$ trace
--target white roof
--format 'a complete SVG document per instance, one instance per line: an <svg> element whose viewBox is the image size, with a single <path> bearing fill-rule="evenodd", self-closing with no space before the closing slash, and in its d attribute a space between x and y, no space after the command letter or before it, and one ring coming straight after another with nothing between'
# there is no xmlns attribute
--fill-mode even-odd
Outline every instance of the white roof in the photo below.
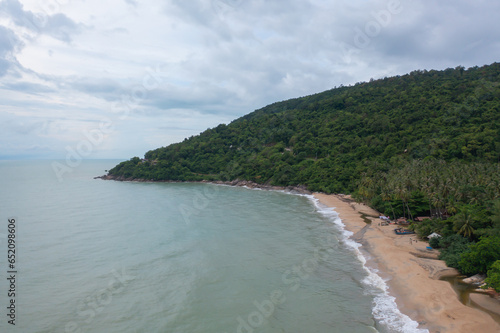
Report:
<svg viewBox="0 0 500 333"><path fill-rule="evenodd" d="M440 237L442 236L436 233L433 233L428 236L426 237L430 239L431 238Z"/></svg>

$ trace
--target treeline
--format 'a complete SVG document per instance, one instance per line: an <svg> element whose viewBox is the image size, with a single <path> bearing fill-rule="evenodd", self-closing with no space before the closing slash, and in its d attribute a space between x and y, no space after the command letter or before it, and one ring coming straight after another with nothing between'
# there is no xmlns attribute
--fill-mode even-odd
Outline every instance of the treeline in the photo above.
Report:
<svg viewBox="0 0 500 333"><path fill-rule="evenodd" d="M494 220L496 215L495 204L499 197L500 130L500 63L481 67L447 69L443 71L415 71L406 75L374 80L347 87L343 86L317 94L272 104L238 119L227 125L223 124L181 142L146 152L143 159L136 157L121 163L109 171L109 175L122 179L168 180L190 181L239 179L280 186L306 185L309 190L330 193L350 193L390 216L401 217L429 216L433 218L412 226L423 238L433 232L443 233L442 242L443 254L460 254L483 242L495 241L498 236ZM451 263L469 275L473 270L459 266L460 258ZM499 266L490 262L478 270L486 271Z"/></svg>
<svg viewBox="0 0 500 333"><path fill-rule="evenodd" d="M500 163L466 162L458 160L447 162L442 160L428 159L409 161L386 172L373 172L363 175L356 195L358 199L366 202L381 212L394 218L405 217L413 221L409 228L415 231L422 239L433 233L438 233L441 237L431 238L429 243L432 247L441 249L440 259L444 259L448 266L456 268L464 274L471 275L482 273L488 275L487 282L500 292ZM415 216L428 216L422 221L414 221Z"/></svg>
<svg viewBox="0 0 500 333"><path fill-rule="evenodd" d="M499 120L500 92L498 85L500 78L500 63L466 70L460 67L443 71L416 71L407 75L381 79L348 87L340 87L318 94L272 104L234 121L228 125L220 125L176 144L147 152L143 161L137 158L122 163L111 170L110 174L127 178L140 178L156 180L189 180L242 179L285 186L302 184L314 191L329 193L355 192L360 175L372 170L387 170L405 161L428 158L498 163L500 156Z"/></svg>
<svg viewBox="0 0 500 333"><path fill-rule="evenodd" d="M457 214L464 205L483 205L493 202L496 198L500 198L500 164L484 162L467 162L459 160L448 161L432 159L414 160L404 162L386 172L373 170L364 174L358 184L356 195L358 199L368 203L378 210L394 218L401 217L406 217L413 221L416 216L425 215L442 219L451 215ZM461 231L466 236L473 234L473 230L468 226ZM425 237L431 233L426 229L419 229L420 236Z"/></svg>

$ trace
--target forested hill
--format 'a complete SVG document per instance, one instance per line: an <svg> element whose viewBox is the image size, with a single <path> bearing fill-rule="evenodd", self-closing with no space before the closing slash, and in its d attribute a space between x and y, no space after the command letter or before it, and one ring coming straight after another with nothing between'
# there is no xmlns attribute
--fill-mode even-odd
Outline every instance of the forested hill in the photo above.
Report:
<svg viewBox="0 0 500 333"><path fill-rule="evenodd" d="M459 67L442 71L415 71L405 75L376 80L347 87L343 86L310 96L274 103L240 118L227 125L223 124L178 143L147 152L143 159L136 157L121 163L109 171L110 177L118 179L176 180L194 181L205 180L230 180L239 179L276 185L304 185L314 191L348 193L357 190L363 178L405 167L417 160L465 164L481 163L497 169L500 157L500 62L485 66L466 69Z"/></svg>

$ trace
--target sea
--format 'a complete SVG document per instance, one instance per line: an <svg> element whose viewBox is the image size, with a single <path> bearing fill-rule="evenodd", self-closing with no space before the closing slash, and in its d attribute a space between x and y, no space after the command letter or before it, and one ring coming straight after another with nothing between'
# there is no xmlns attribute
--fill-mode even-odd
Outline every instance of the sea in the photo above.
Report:
<svg viewBox="0 0 500 333"><path fill-rule="evenodd" d="M311 196L202 183L123 182L95 179L117 164L120 160L83 160L70 166L65 161L29 160L25 161L0 161L0 332L95 332L260 333L295 332L299 333L346 332L353 333L428 332L399 311L385 281L366 262L366 258L334 210L323 206Z"/></svg>

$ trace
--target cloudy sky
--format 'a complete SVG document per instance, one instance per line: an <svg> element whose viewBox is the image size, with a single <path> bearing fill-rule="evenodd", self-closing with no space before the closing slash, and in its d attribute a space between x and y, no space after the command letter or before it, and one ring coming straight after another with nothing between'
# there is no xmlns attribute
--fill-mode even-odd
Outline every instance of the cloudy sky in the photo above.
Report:
<svg viewBox="0 0 500 333"><path fill-rule="evenodd" d="M400 1L396 0L29 0L0 0L0 158L32 158L63 159L72 151L88 158L127 158L143 155L146 151L178 141L221 123L226 123L268 104L370 79L407 73L416 69L443 69L461 65L468 67L500 61L500 2L496 0Z"/></svg>

